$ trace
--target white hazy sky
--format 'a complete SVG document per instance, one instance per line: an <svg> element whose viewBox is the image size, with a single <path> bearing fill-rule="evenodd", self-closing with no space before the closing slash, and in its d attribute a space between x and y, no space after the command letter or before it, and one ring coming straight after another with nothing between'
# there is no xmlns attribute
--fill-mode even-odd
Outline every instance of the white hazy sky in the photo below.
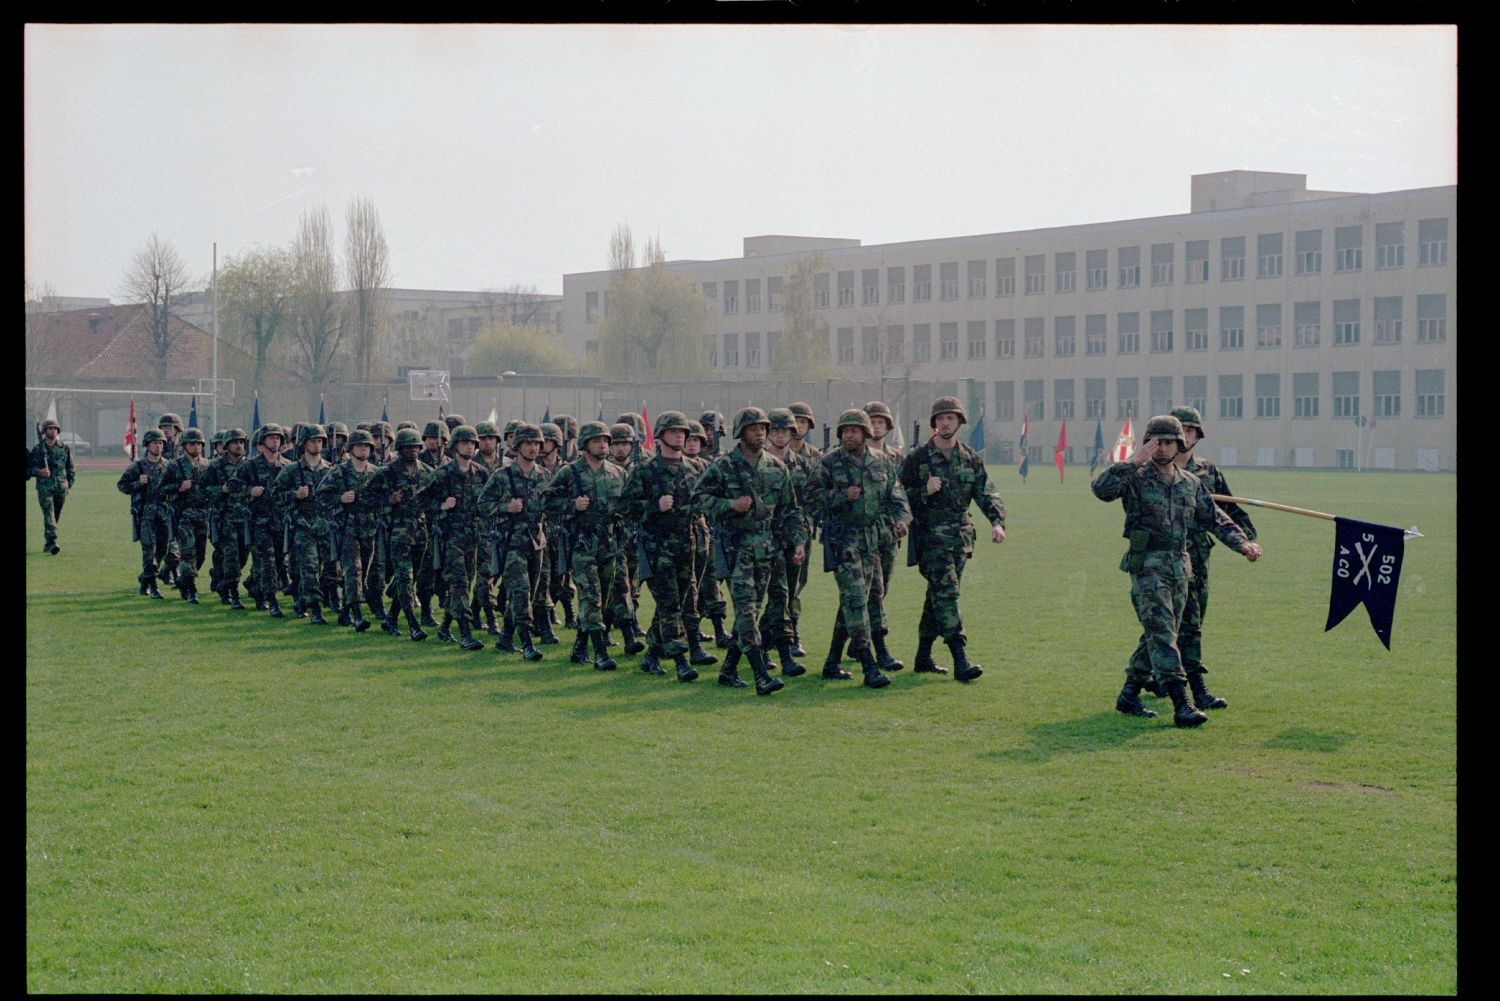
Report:
<svg viewBox="0 0 1500 1001"><path fill-rule="evenodd" d="M560 294L563 273L604 269L612 227L627 221L639 238L657 234L671 259L739 257L743 236L774 233L858 238L867 244L1054 226L1187 212L1190 174L1239 168L1304 173L1313 189L1376 191L1457 183L1457 36L1454 27L1146 26L149 26L29 25L25 32L26 279L65 295L116 297L129 259L153 231L176 246L195 278L209 275L215 240L221 259L256 246L289 243L304 209L326 204L339 232L349 198L372 196L383 220L398 288L481 289L523 284Z"/></svg>

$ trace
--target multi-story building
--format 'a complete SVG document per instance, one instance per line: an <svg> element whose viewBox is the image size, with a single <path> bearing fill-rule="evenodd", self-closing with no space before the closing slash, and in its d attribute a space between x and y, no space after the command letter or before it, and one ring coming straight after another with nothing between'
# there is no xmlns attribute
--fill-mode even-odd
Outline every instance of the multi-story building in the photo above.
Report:
<svg viewBox="0 0 1500 1001"><path fill-rule="evenodd" d="M747 237L741 259L668 262L710 300L712 329L705 346L715 376L767 374L774 364L784 283L798 257L817 252L825 266L815 276L812 305L827 324L830 356L839 370L866 379L904 376L958 384L972 415L985 413L992 434L1016 434L1027 416L1031 441L1051 442L1061 421L1072 423L1073 453L1086 462L1096 419L1111 440L1127 416L1138 420L1184 402L1201 410L1209 433L1202 450L1224 465L1452 470L1456 464L1456 185L1369 194L1307 190L1305 174L1232 171L1193 176L1188 214L868 246L851 239ZM608 310L609 271L564 275L565 345L580 354L597 348L599 322Z"/></svg>

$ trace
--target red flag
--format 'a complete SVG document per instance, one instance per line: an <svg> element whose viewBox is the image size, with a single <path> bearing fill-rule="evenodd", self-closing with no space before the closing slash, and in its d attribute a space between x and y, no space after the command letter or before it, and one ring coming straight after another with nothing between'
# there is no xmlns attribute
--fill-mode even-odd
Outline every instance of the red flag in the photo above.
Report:
<svg viewBox="0 0 1500 1001"><path fill-rule="evenodd" d="M137 421L134 401L131 397L130 403L128 421L123 440L123 446L126 453L133 461L136 459Z"/></svg>
<svg viewBox="0 0 1500 1001"><path fill-rule="evenodd" d="M647 407L643 404L641 413L643 425L645 429L643 447L648 450L654 449L655 445L653 430L647 412Z"/></svg>
<svg viewBox="0 0 1500 1001"><path fill-rule="evenodd" d="M1064 419L1061 426L1058 440L1055 449L1055 463L1059 471L1060 479L1060 483L1062 481L1064 468L1064 458L1067 445L1066 420Z"/></svg>
<svg viewBox="0 0 1500 1001"><path fill-rule="evenodd" d="M1135 442L1132 431L1131 420L1128 416L1109 457L1111 462L1119 462L1128 460L1135 448Z"/></svg>

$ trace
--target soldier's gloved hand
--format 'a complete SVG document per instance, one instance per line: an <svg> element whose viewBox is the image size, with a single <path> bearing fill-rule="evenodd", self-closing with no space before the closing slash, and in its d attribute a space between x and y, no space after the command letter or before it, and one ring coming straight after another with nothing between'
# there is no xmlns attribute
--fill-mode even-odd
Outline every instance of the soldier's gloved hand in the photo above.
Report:
<svg viewBox="0 0 1500 1001"><path fill-rule="evenodd" d="M1006 536L1003 526L997 524L992 527L992 535L991 533L992 542L997 544L1003 542Z"/></svg>
<svg viewBox="0 0 1500 1001"><path fill-rule="evenodd" d="M1257 561L1263 554L1263 548L1258 544L1250 541L1240 552L1248 561L1253 562Z"/></svg>
<svg viewBox="0 0 1500 1001"><path fill-rule="evenodd" d="M591 503L591 497L586 495L575 498L574 504L575 510L580 512L587 511Z"/></svg>
<svg viewBox="0 0 1500 1001"><path fill-rule="evenodd" d="M340 495L340 502L344 504L352 503L355 499L355 491L351 490L347 490Z"/></svg>
<svg viewBox="0 0 1500 1001"><path fill-rule="evenodd" d="M512 498L506 507L506 511L513 514L521 512L524 506L521 498Z"/></svg>
<svg viewBox="0 0 1500 1001"><path fill-rule="evenodd" d="M846 491L846 496L849 502L854 502L858 500L862 494L862 488L856 485L848 487Z"/></svg>
<svg viewBox="0 0 1500 1001"><path fill-rule="evenodd" d="M672 510L675 500L673 495L668 494L663 496L658 499L658 507L660 511L665 512Z"/></svg>
<svg viewBox="0 0 1500 1001"><path fill-rule="evenodd" d="M754 500L748 495L741 495L734 500L731 504L731 509L738 513L744 513L750 510Z"/></svg>
<svg viewBox="0 0 1500 1001"><path fill-rule="evenodd" d="M456 497L450 496L444 500L440 506L443 511L451 510L456 506L457 502Z"/></svg>
<svg viewBox="0 0 1500 1001"><path fill-rule="evenodd" d="M260 498L264 492L265 487L261 485L257 485L250 488L249 495L253 498Z"/></svg>
<svg viewBox="0 0 1500 1001"><path fill-rule="evenodd" d="M942 489L942 480L938 477L933 475L928 478L926 485L926 493L929 497Z"/></svg>
<svg viewBox="0 0 1500 1001"><path fill-rule="evenodd" d="M143 486L148 485L150 479L149 475L144 473L139 476L139 483Z"/></svg>
<svg viewBox="0 0 1500 1001"><path fill-rule="evenodd" d="M295 496L298 499L306 499L309 493L309 487L305 484L298 487Z"/></svg>
<svg viewBox="0 0 1500 1001"><path fill-rule="evenodd" d="M178 487L179 493L184 493L190 491L193 486L192 480L183 480Z"/></svg>

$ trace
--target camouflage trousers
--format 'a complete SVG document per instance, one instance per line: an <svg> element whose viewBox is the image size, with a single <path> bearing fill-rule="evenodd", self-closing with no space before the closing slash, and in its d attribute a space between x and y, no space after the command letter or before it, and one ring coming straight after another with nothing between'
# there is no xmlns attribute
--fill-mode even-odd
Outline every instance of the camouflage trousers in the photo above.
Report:
<svg viewBox="0 0 1500 1001"><path fill-rule="evenodd" d="M538 553L536 577L533 583L533 605L532 614L533 624L537 624L539 613L544 620L549 617L552 606L551 590L552 586L552 544L550 539Z"/></svg>
<svg viewBox="0 0 1500 1001"><path fill-rule="evenodd" d="M636 543L638 528L628 528L621 536L621 552L619 562L625 582L629 592L629 603L632 609L639 606L641 583L638 564L638 549Z"/></svg>
<svg viewBox="0 0 1500 1001"><path fill-rule="evenodd" d="M941 534L929 533L924 541L918 564L919 570L927 585L919 628L919 639L924 641L940 638L947 642L966 641L958 606L961 578L968 559L972 554L975 534L972 525L956 526Z"/></svg>
<svg viewBox="0 0 1500 1001"><path fill-rule="evenodd" d="M48 548L55 543L57 538L57 527L66 497L66 491L51 489L43 489L41 480L38 480L37 499L42 512L44 528L44 542Z"/></svg>
<svg viewBox="0 0 1500 1001"><path fill-rule="evenodd" d="M690 537L683 537L654 543L645 549L644 558L650 560L648 584L654 603L653 620L646 635L652 651L659 656L673 657L688 650L685 619L692 621L691 610L696 607L696 570Z"/></svg>
<svg viewBox="0 0 1500 1001"><path fill-rule="evenodd" d="M510 623L514 628L531 631L533 619L533 608L537 598L542 554L527 542L518 547L509 547L502 553L504 560L501 585L505 598L506 614L510 616Z"/></svg>
<svg viewBox="0 0 1500 1001"><path fill-rule="evenodd" d="M470 607L480 548L480 541L476 536L460 534L450 534L443 539L442 564L440 574L444 596L443 605L446 612L462 623L471 613Z"/></svg>
<svg viewBox="0 0 1500 1001"><path fill-rule="evenodd" d="M427 545L423 547L423 553L414 565L416 593L420 599L425 600L437 594L441 587L440 568L432 566L431 547L438 544L434 541L429 541Z"/></svg>
<svg viewBox="0 0 1500 1001"><path fill-rule="evenodd" d="M806 559L800 567L792 562L794 549L776 546L771 561L764 614L760 626L764 641L773 648L792 641L795 617L790 610L800 607L800 598L796 596L798 574L806 571Z"/></svg>
<svg viewBox="0 0 1500 1001"><path fill-rule="evenodd" d="M384 603L381 595L384 588L384 567L375 536L345 531L340 540L340 561L343 571L343 596L346 607L353 613L357 610L361 601L365 601L378 618L384 614Z"/></svg>
<svg viewBox="0 0 1500 1001"><path fill-rule="evenodd" d="M614 585L616 576L615 568L618 557L614 551L600 548L591 549L575 548L571 558L572 578L577 594L578 633L598 632L604 629L603 611L607 600L613 601L617 595ZM626 607L626 617L630 613Z"/></svg>
<svg viewBox="0 0 1500 1001"><path fill-rule="evenodd" d="M169 554L170 528L166 513L143 512L140 518L139 533L139 541L141 549L142 570L138 580L142 583L147 583L154 579L159 565L168 565L164 563Z"/></svg>
<svg viewBox="0 0 1500 1001"><path fill-rule="evenodd" d="M1186 680L1178 639L1180 624L1188 600L1189 582L1192 575L1186 554L1150 552L1143 570L1131 573L1131 600L1143 630L1144 657L1132 654L1127 671L1127 679L1139 682L1155 680L1157 684Z"/></svg>
<svg viewBox="0 0 1500 1001"><path fill-rule="evenodd" d="M735 545L735 563L727 583L734 610L733 634L741 650L761 649L763 641L759 626L769 589L773 563L778 557L771 542L767 540L761 544Z"/></svg>
<svg viewBox="0 0 1500 1001"><path fill-rule="evenodd" d="M339 571L326 531L318 527L298 525L292 528L290 559L296 566L297 594L305 602L316 601L323 602L332 607L338 604Z"/></svg>
<svg viewBox="0 0 1500 1001"><path fill-rule="evenodd" d="M567 540L559 535L554 535L549 541L547 548L549 559L549 599L552 604L572 599L575 591L574 582L571 572L563 572L562 546L568 544Z"/></svg>
<svg viewBox="0 0 1500 1001"><path fill-rule="evenodd" d="M1188 583L1187 595L1178 626L1176 642L1185 675L1190 676L1207 674L1202 662L1202 625L1209 594L1209 581L1206 554L1201 560L1194 560L1191 578ZM1144 631L1130 660L1129 674L1139 681L1153 676L1146 635Z"/></svg>
<svg viewBox="0 0 1500 1001"><path fill-rule="evenodd" d="M213 548L214 570L219 589L232 584L237 587L243 569L242 542L239 523L232 523L227 515L220 515L216 541Z"/></svg>
<svg viewBox="0 0 1500 1001"><path fill-rule="evenodd" d="M404 611L413 609L416 599L416 564L422 562L425 554L425 534L415 528L391 528L387 540L389 563L389 589L393 602Z"/></svg>
<svg viewBox="0 0 1500 1001"><path fill-rule="evenodd" d="M872 635L886 635L889 631L888 621L884 618L883 605L886 595L888 595L894 569L896 544L894 538L889 543L881 542L878 553L878 564L881 575L881 620L877 627L872 614L871 621ZM835 624L835 634L841 629L848 631L841 601Z"/></svg>
<svg viewBox="0 0 1500 1001"><path fill-rule="evenodd" d="M180 587L184 590L195 590L196 577L207 556L208 528L206 511L184 512L178 515L175 536L180 557L177 572Z"/></svg>
<svg viewBox="0 0 1500 1001"><path fill-rule="evenodd" d="M695 565L698 569L698 577L696 590L697 599L694 617L695 623L705 617L724 617L727 607L718 580L712 575L711 542L707 526L701 524L694 527L694 551Z"/></svg>
<svg viewBox="0 0 1500 1001"><path fill-rule="evenodd" d="M849 650L856 654L869 648L872 635L885 635L887 630L883 606L885 587L878 550L854 544L839 547L837 565L832 569L839 591L839 620L849 635Z"/></svg>

